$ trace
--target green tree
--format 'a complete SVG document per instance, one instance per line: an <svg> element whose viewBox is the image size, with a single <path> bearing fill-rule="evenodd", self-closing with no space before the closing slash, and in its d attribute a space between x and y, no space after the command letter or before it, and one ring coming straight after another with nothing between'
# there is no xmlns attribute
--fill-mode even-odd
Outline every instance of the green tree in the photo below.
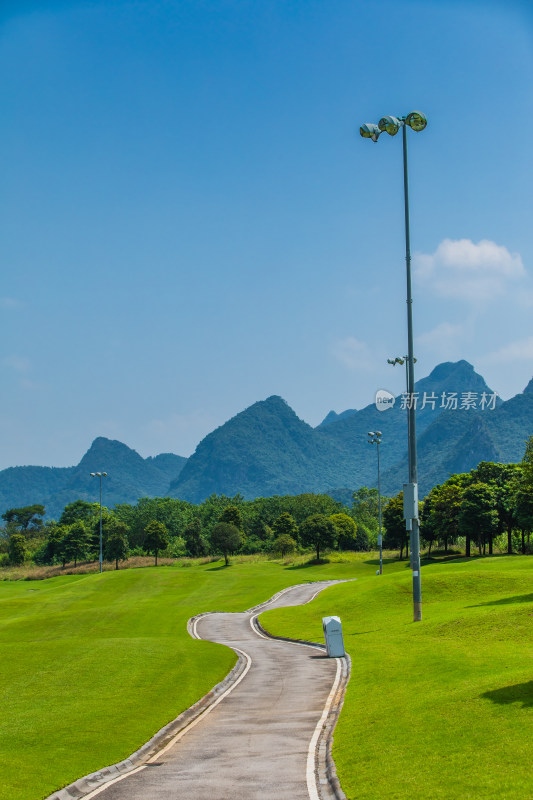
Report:
<svg viewBox="0 0 533 800"><path fill-rule="evenodd" d="M464 487L456 480L457 476L453 476L443 484L434 487L427 496L421 518L422 525L421 534L426 541L430 536L444 545L444 550L447 551L449 543L455 543L460 534L459 525L459 517Z"/></svg>
<svg viewBox="0 0 533 800"><path fill-rule="evenodd" d="M296 546L296 542L290 535L286 534L281 534L275 538L273 542L273 548L274 552L279 553L283 557L289 553L294 552Z"/></svg>
<svg viewBox="0 0 533 800"><path fill-rule="evenodd" d="M274 537L277 538L284 535L297 540L298 536L298 527L292 515L287 512L283 512L273 521L272 529Z"/></svg>
<svg viewBox="0 0 533 800"><path fill-rule="evenodd" d="M90 546L90 532L82 521L79 520L71 525L66 527L64 536L62 537L61 550L61 554L63 559L63 564L67 561L74 560L74 566L77 567L77 561L87 557Z"/></svg>
<svg viewBox="0 0 533 800"><path fill-rule="evenodd" d="M98 514L94 517L90 517L86 526L90 533L90 543L88 553L92 559L99 560L100 548L100 515L98 506ZM107 540L117 521L113 511L112 511L103 506L102 511L102 553L106 548Z"/></svg>
<svg viewBox="0 0 533 800"><path fill-rule="evenodd" d="M41 563L48 564L53 564L58 558L64 563L63 554L63 538L66 531L64 527L57 524L53 524L48 527L47 534L47 538L41 554Z"/></svg>
<svg viewBox="0 0 533 800"><path fill-rule="evenodd" d="M35 504L23 507L8 509L1 517L8 523L12 523L17 526L20 530L26 532L31 524L33 528L42 529L44 513L45 515L45 505Z"/></svg>
<svg viewBox="0 0 533 800"><path fill-rule="evenodd" d="M230 505L225 508L220 516L219 521L233 525L240 531L242 532L243 526L242 518L240 509L235 505Z"/></svg>
<svg viewBox="0 0 533 800"><path fill-rule="evenodd" d="M522 481L524 472L523 465L510 463L506 464L490 462L481 462L476 469L471 471L472 481L484 483L491 487L495 505L495 509L498 515L498 534L507 532L507 554L512 554L513 550L512 533L518 523L515 504L516 493ZM489 539L489 554L492 554L492 535Z"/></svg>
<svg viewBox="0 0 533 800"><path fill-rule="evenodd" d="M195 517L188 524L184 531L183 538L184 538L188 555L195 557L204 556L207 552L208 546L202 534L201 521Z"/></svg>
<svg viewBox="0 0 533 800"><path fill-rule="evenodd" d="M116 520L113 527L110 531L106 542L105 553L105 560L110 561L115 560L116 568L114 569L119 570L118 560L125 561L128 557L128 529L125 523L120 520Z"/></svg>
<svg viewBox="0 0 533 800"><path fill-rule="evenodd" d="M10 536L8 554L10 563L14 565L19 565L23 564L26 557L26 548L25 539L23 535L19 533L15 533Z"/></svg>
<svg viewBox="0 0 533 800"><path fill-rule="evenodd" d="M250 526L249 533L250 537L254 539L259 540L263 543L267 543L273 534L272 530L262 518L257 517L252 522Z"/></svg>
<svg viewBox="0 0 533 800"><path fill-rule="evenodd" d="M379 501L377 488L361 487L353 493L351 515L356 523L359 537L366 536L370 547L375 547L377 544L377 539L379 531ZM382 508L388 503L388 498L382 496Z"/></svg>
<svg viewBox="0 0 533 800"><path fill-rule="evenodd" d="M131 548L143 547L146 526L152 521L158 521L166 526L170 539L184 535L185 529L193 518L195 510L193 505L185 501L168 497L160 498L142 497L135 505L125 504L117 504L113 510L114 516L124 522L129 527L129 544Z"/></svg>
<svg viewBox="0 0 533 800"><path fill-rule="evenodd" d="M515 512L517 523L520 527L521 531L522 545L522 554L525 554L526 550L524 534L527 532L528 542L528 551L530 548L530 534L533 529L533 493L525 484L520 484L515 494Z"/></svg>
<svg viewBox="0 0 533 800"><path fill-rule="evenodd" d="M406 555L408 555L408 549L409 539L404 516L403 515L403 490L387 502L383 510L383 521L385 528L385 533L383 538L383 542L385 549L400 550L400 560L402 560L404 546L406 549Z"/></svg>
<svg viewBox="0 0 533 800"><path fill-rule="evenodd" d="M363 530L359 536L357 526L353 518L345 513L337 513L329 516L329 518L336 528L338 546L340 550L351 550L358 551L369 550L368 536Z"/></svg>
<svg viewBox="0 0 533 800"><path fill-rule="evenodd" d="M493 490L488 484L477 482L467 487L464 491L461 504L461 509L459 517L459 529L466 537L466 555L470 557L470 542L473 537L477 541L480 556L485 549L486 542L491 541L498 528L498 516L495 506L495 499Z"/></svg>
<svg viewBox="0 0 533 800"><path fill-rule="evenodd" d="M320 557L320 549L334 547L337 539L337 531L335 526L328 517L323 514L314 514L306 519L300 526L299 532L301 542L308 547L314 547L316 550L316 560L319 561Z"/></svg>
<svg viewBox="0 0 533 800"><path fill-rule="evenodd" d="M215 552L220 552L224 555L226 567L228 564L228 555L237 551L242 546L242 537L238 528L234 525L224 522L219 522L213 529L211 533L211 541L212 547Z"/></svg>
<svg viewBox="0 0 533 800"><path fill-rule="evenodd" d="M95 518L99 516L99 504L86 501L79 499L65 506L58 522L62 526L70 525L78 521L83 521L88 527L92 524Z"/></svg>
<svg viewBox="0 0 533 800"><path fill-rule="evenodd" d="M155 566L157 566L157 560L159 551L165 549L169 543L169 538L167 528L163 523L153 520L145 527L144 544L144 549L149 553L153 553L155 556Z"/></svg>

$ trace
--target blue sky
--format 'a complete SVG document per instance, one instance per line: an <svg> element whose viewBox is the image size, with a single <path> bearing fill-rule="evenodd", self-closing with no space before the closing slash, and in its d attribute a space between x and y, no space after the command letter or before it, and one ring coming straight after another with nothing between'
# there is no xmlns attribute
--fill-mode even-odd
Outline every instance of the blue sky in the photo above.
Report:
<svg viewBox="0 0 533 800"><path fill-rule="evenodd" d="M530 117L532 113L533 6L525 2L419 0L208 0L4 1L0 9L0 77L2 177L0 223L2 230L0 468L20 464L74 465L98 434L122 440L145 456L167 451L189 456L203 436L254 401L279 393L309 424L317 425L328 411L367 405L378 388L402 392L404 375L388 366L385 359L406 352L406 338L401 139L382 136L377 145L358 136L359 124L421 108L429 118L427 130L409 134L415 345L419 378L441 361L467 358L505 399L522 390L533 375L533 271Z"/></svg>

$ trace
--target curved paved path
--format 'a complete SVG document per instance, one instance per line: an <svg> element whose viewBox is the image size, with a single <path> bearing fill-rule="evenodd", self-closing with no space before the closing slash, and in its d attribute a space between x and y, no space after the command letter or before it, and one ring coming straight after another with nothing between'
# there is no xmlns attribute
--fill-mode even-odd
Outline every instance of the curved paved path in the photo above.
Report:
<svg viewBox="0 0 533 800"><path fill-rule="evenodd" d="M326 713L325 708L335 692L340 673L340 659L327 659L323 649L267 638L254 625L256 616L265 609L307 603L321 590L337 581L327 581L293 587L280 593L267 603L243 613L212 613L195 618L189 632L194 636L231 647L246 658L246 666L237 682L204 714L178 735L149 762L121 778L86 795L104 800L231 800L238 798L245 800L315 800L334 797L328 785L316 778L316 744Z"/></svg>

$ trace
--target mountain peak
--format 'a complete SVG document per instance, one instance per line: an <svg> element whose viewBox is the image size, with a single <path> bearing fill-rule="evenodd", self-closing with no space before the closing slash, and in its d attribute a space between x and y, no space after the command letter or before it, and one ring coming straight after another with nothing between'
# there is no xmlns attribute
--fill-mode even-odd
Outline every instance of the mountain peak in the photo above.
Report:
<svg viewBox="0 0 533 800"><path fill-rule="evenodd" d="M473 365L469 362L463 359L456 362L443 362L437 365L427 378L436 381L443 381L453 376L454 378L467 376L471 377L475 371Z"/></svg>
<svg viewBox="0 0 533 800"><path fill-rule="evenodd" d="M533 393L533 378L532 378L527 385L523 391L524 394Z"/></svg>
<svg viewBox="0 0 533 800"><path fill-rule="evenodd" d="M144 464L144 460L137 452L118 440L112 440L105 437L97 437L93 442L78 464L78 468L85 469L90 471L103 470L107 470L111 467L124 464L126 462Z"/></svg>

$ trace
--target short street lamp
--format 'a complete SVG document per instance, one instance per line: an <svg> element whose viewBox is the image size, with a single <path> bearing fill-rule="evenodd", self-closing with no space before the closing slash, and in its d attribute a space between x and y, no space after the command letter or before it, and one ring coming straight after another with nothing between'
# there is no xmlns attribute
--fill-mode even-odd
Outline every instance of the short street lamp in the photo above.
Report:
<svg viewBox="0 0 533 800"><path fill-rule="evenodd" d="M382 433L378 431L368 433L368 444L377 444L377 463L378 485L378 503L379 525L378 543L379 549L379 575L383 573L382 542L382 525L381 502L380 475L380 466L379 445L380 447Z"/></svg>
<svg viewBox="0 0 533 800"><path fill-rule="evenodd" d="M377 142L381 133L386 132L393 137L402 128L403 153L404 201L406 256L408 345L407 368L408 422L408 441L409 483L404 485L404 514L406 521L406 528L410 531L411 563L413 578L413 621L420 621L422 617L418 504L418 490L415 411L413 397L415 384L414 368L412 309L410 239L408 189L407 136L407 126L416 132L422 131L427 126L427 120L424 114L414 110L404 117L383 116L377 124L363 124L360 128L361 137Z"/></svg>
<svg viewBox="0 0 533 800"><path fill-rule="evenodd" d="M100 485L100 509L99 532L100 536L99 547L99 570L102 574L103 566L102 537L102 477L107 477L107 472L97 472L89 474L93 477L99 477Z"/></svg>

